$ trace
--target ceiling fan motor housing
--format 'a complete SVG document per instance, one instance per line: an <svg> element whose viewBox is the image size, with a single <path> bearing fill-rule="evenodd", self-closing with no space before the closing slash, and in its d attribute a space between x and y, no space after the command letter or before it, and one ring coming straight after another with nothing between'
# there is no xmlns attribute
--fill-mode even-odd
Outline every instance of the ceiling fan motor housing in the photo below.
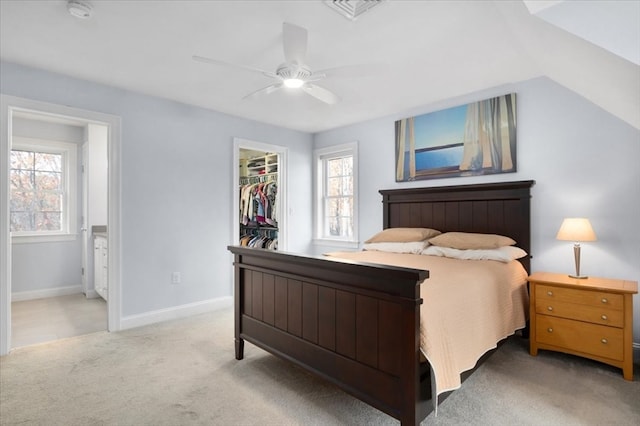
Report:
<svg viewBox="0 0 640 426"><path fill-rule="evenodd" d="M284 80L290 79L294 79L305 80L311 76L311 71L308 67L294 63L284 63L279 66L276 72L276 74Z"/></svg>

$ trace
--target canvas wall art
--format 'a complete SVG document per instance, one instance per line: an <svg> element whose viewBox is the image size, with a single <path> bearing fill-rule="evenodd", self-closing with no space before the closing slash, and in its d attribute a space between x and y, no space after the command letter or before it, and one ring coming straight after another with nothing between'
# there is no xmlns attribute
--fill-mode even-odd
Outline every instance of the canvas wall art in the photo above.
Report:
<svg viewBox="0 0 640 426"><path fill-rule="evenodd" d="M396 182L404 182L425 179L517 172L516 139L516 94L513 93L456 107L395 121L396 165Z"/></svg>

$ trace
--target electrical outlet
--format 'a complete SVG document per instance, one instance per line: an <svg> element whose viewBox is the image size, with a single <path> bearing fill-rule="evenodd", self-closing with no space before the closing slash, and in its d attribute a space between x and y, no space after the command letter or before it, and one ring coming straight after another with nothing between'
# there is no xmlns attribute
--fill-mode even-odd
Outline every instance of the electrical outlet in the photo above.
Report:
<svg viewBox="0 0 640 426"><path fill-rule="evenodd" d="M177 284L181 283L181 273L179 272L173 272L172 275L172 284Z"/></svg>

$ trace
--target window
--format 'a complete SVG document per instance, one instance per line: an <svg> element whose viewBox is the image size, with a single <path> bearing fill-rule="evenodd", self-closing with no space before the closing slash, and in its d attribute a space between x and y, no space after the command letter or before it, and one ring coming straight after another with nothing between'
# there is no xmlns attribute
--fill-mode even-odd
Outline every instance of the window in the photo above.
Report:
<svg viewBox="0 0 640 426"><path fill-rule="evenodd" d="M357 242L357 143L351 143L343 145L326 148L315 151L316 185L316 241L328 240L332 242Z"/></svg>
<svg viewBox="0 0 640 426"><path fill-rule="evenodd" d="M22 241L62 240L75 238L76 230L76 184L77 148L75 144L37 139L14 137L10 158L10 229L12 237Z"/></svg>

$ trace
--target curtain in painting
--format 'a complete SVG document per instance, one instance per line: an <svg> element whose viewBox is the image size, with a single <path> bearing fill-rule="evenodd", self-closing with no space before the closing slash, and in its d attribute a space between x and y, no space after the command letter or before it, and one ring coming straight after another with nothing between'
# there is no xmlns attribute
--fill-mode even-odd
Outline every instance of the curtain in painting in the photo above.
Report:
<svg viewBox="0 0 640 426"><path fill-rule="evenodd" d="M397 153L396 157L397 161L396 170L396 181L404 181L404 172L405 150L405 142L406 124L406 120L400 120L396 122L396 132L395 132L397 140L396 141Z"/></svg>
<svg viewBox="0 0 640 426"><path fill-rule="evenodd" d="M460 166L460 170L477 171L485 169L491 169L495 172L503 172L515 170L515 153L516 133L515 110L515 95L507 95L474 103L468 104L464 135L463 157Z"/></svg>
<svg viewBox="0 0 640 426"><path fill-rule="evenodd" d="M407 124L409 133L409 176L410 180L414 180L416 176L416 159L415 142L414 121L414 117L410 117Z"/></svg>
<svg viewBox="0 0 640 426"><path fill-rule="evenodd" d="M408 152L409 158L408 164L409 170L409 180L414 180L416 176L416 163L414 117L409 118L396 121L396 141L397 151L396 180L401 181L405 180L404 174L405 163L407 151L405 151L406 137L408 131L409 146Z"/></svg>

